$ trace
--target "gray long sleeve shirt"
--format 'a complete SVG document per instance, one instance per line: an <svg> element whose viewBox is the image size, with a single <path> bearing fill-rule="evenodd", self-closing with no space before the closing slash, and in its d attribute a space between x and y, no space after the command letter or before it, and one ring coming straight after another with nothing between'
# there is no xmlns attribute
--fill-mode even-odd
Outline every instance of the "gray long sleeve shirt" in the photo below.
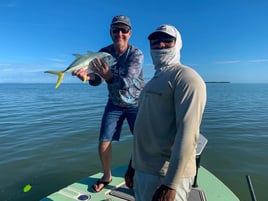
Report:
<svg viewBox="0 0 268 201"><path fill-rule="evenodd" d="M139 105L139 109L134 129L133 160L133 167L139 171L151 174L164 176L164 180L163 184L174 189L178 186L181 178L194 176L196 172L195 150L199 132L202 117L206 101L206 87L204 82L200 76L192 69L180 64L176 64L157 70L154 77L147 83L140 96Z"/></svg>

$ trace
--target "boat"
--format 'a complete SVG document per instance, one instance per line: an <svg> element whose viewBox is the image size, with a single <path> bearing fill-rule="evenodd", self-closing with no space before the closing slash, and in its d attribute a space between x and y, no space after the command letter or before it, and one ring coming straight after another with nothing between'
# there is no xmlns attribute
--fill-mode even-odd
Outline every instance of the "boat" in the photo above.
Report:
<svg viewBox="0 0 268 201"><path fill-rule="evenodd" d="M96 183L98 179L102 177L102 173L100 172L80 180L61 189L49 195L40 201L105 201L134 201L135 198L133 190L126 187L124 180L124 175L127 169L127 165L123 165L112 169L113 180L100 192L97 193L92 191L91 186ZM201 133L200 135L196 150L196 157L197 171L192 189L189 195L188 201L239 201L239 198L221 181L213 174L204 167L200 165L201 157L203 151L208 141Z"/></svg>

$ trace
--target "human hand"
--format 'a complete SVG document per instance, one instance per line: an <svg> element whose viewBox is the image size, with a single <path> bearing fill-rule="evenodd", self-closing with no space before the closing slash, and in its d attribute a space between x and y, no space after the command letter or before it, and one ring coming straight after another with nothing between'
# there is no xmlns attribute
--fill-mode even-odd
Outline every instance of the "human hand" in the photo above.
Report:
<svg viewBox="0 0 268 201"><path fill-rule="evenodd" d="M162 184L156 191L153 196L152 201L174 201L176 196L176 190L170 188Z"/></svg>
<svg viewBox="0 0 268 201"><path fill-rule="evenodd" d="M103 79L107 81L111 81L113 77L113 75L108 65L104 60L100 58L97 58L92 61L91 62L92 66L92 70L100 75Z"/></svg>
<svg viewBox="0 0 268 201"><path fill-rule="evenodd" d="M95 76L94 73L90 73L89 75L86 69L77 69L79 70L74 70L72 73L73 76L77 76L78 78L84 82L88 81L89 80L95 81L93 80L95 80Z"/></svg>

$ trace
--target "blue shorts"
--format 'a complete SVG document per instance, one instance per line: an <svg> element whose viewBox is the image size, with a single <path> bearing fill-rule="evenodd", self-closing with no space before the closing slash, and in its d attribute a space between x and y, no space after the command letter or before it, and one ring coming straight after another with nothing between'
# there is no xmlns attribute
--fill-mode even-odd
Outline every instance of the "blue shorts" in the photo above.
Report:
<svg viewBox="0 0 268 201"><path fill-rule="evenodd" d="M133 135L134 125L138 109L138 107L137 106L129 107L122 107L114 105L111 100L108 100L107 105L106 105L102 119L101 127L100 132L99 141L119 141L122 128L124 120L126 119L128 123L131 132Z"/></svg>

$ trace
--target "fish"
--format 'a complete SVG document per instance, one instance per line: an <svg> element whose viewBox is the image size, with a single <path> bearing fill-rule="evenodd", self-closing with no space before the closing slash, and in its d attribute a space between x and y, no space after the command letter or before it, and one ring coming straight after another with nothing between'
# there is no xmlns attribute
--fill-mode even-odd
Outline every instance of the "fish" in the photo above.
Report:
<svg viewBox="0 0 268 201"><path fill-rule="evenodd" d="M75 70L83 69L87 69L88 73L92 73L92 66L91 61L98 57L99 58L103 59L108 65L109 67L115 65L117 62L115 58L110 54L105 52L89 52L85 54L73 54L76 58L66 69L62 71L54 70L48 70L43 73L48 73L53 74L58 76L58 80L57 80L55 88L58 88L60 85L64 77L65 73L73 72ZM86 78L83 79L84 83L86 83Z"/></svg>

